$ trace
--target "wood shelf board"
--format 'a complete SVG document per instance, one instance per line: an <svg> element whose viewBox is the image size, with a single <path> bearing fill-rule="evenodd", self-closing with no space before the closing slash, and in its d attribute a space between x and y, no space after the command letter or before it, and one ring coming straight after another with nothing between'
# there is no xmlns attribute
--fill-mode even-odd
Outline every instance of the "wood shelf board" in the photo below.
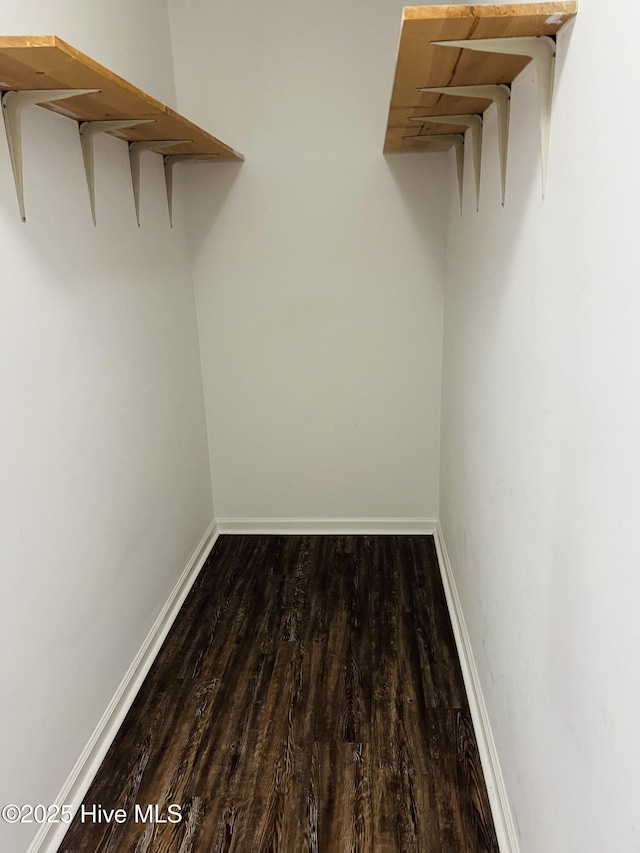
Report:
<svg viewBox="0 0 640 853"><path fill-rule="evenodd" d="M419 88L482 84L511 83L530 61L525 57L503 55L432 45L434 41L527 36L554 35L577 13L577 2L551 2L524 4L494 5L426 6L406 7L404 12L384 147L384 153L414 151L413 143L403 143L403 137L423 133L447 133L445 126L422 125L410 119L417 116L483 112L491 102L434 93L420 93Z"/></svg>
<svg viewBox="0 0 640 853"><path fill-rule="evenodd" d="M445 136L441 133L432 135L433 141L428 146L421 142L415 141L420 137L405 137L402 153L421 153L430 152L428 153L447 151L454 145L451 141L439 142L438 136ZM459 133L461 129L457 128L454 132ZM426 135L419 135L423 138Z"/></svg>
<svg viewBox="0 0 640 853"><path fill-rule="evenodd" d="M64 42L55 36L0 36L0 90L66 89L100 89L96 94L79 96L55 103L42 104L46 108L79 121L119 119L154 119L152 123L114 132L115 136L128 140L185 139L185 143L166 149L166 153L211 155L212 160L243 161L242 155L166 106Z"/></svg>

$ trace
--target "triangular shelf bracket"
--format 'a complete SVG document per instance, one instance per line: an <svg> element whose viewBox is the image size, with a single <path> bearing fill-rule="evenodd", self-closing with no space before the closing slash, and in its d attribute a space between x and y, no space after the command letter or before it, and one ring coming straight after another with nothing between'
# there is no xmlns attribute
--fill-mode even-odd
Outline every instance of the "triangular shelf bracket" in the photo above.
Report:
<svg viewBox="0 0 640 853"><path fill-rule="evenodd" d="M173 228L173 166L179 162L214 162L217 155L211 154L191 154L181 155L163 155L167 200L170 225Z"/></svg>
<svg viewBox="0 0 640 853"><path fill-rule="evenodd" d="M455 126L460 126L471 130L472 138L476 191L476 210L479 210L480 185L481 167L483 121L481 115L475 114L454 114L447 115L412 117L411 121L420 121L424 123L452 125Z"/></svg>
<svg viewBox="0 0 640 853"><path fill-rule="evenodd" d="M548 166L550 126L555 70L556 44L555 39L549 36L518 36L514 37L442 41L433 42L434 46L453 47L491 53L526 56L536 63L537 76L541 153L542 193L544 198Z"/></svg>
<svg viewBox="0 0 640 853"><path fill-rule="evenodd" d="M132 119L130 120L109 120L87 121L79 123L79 131L90 202L91 212L94 225L96 225L95 190L94 138L100 133L111 132L136 126L142 124L153 123L155 119Z"/></svg>
<svg viewBox="0 0 640 853"><path fill-rule="evenodd" d="M129 142L129 154L136 219L138 227L140 227L140 156L145 151L153 151L162 153L157 150L191 142L191 140L180 139L180 140L133 141Z"/></svg>
<svg viewBox="0 0 640 853"><path fill-rule="evenodd" d="M476 99L485 99L490 100L496 104L498 125L498 136L501 176L501 191L502 203L504 207L506 190L506 177L508 145L511 89L509 85L504 84L486 85L477 85L421 88L417 91L442 94L460 97L468 97Z"/></svg>
<svg viewBox="0 0 640 853"><path fill-rule="evenodd" d="M464 167L464 134L435 134L431 135L405 137L413 143L417 142L428 145L436 142L440 145L444 144L455 147L460 205L460 210L461 216L463 211L463 189Z"/></svg>
<svg viewBox="0 0 640 853"><path fill-rule="evenodd" d="M28 106L43 104L67 99L82 95L93 94L100 90L94 89L45 89L43 90L12 90L4 92L1 97L4 122L20 213L22 221L26 221L24 198L23 167L21 121L22 110Z"/></svg>

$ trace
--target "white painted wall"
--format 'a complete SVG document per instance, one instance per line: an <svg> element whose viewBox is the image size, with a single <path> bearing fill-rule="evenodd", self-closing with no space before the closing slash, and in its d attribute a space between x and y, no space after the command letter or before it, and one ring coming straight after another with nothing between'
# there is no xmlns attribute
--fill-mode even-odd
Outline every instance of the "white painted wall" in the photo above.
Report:
<svg viewBox="0 0 640 853"><path fill-rule="evenodd" d="M171 0L180 109L247 154L244 166L183 167L189 192L189 252L178 191L175 229L167 230L160 162L144 158L143 229L135 229L125 148L116 139L98 139L98 230L91 226L75 125L36 108L24 118L28 224L19 223L5 144L0 142L0 327L2 614L1 802L48 802L53 800L212 515L194 303L188 265L194 265L212 471L219 517L435 516L438 512L439 396L449 179L450 216L444 351L440 511L524 853L640 851L637 811L640 692L636 677L638 640L635 516L640 468L636 439L640 418L636 228L638 180L604 119L593 121L593 103L616 116L630 103L638 72L631 36L640 13L618 0L607 2L606 15L627 21L615 46L602 37L603 0L584 0L571 39L562 38L547 199L540 200L534 78L526 71L514 86L507 208L500 208L495 129L488 115L481 213L474 214L470 168L462 219L446 155L383 158L380 152L402 4L276 2L268 4ZM54 4L28 0L3 9L3 33L54 32L167 103L175 102L165 3ZM0 824L0 848L25 849L32 831Z"/></svg>
<svg viewBox="0 0 640 853"><path fill-rule="evenodd" d="M0 803L50 803L55 798L213 515L194 303L179 190L175 229L168 228L161 161L147 154L143 159L142 228L135 225L126 145L110 137L96 140L98 228L91 223L76 123L32 107L23 116L27 223L20 223L4 134L0 141L0 537L0 681L3 699L0 708ZM163 2L55 3L27 0L19 4L3 4L1 29L4 34L55 33L163 100L174 100L167 10ZM0 850L25 851L37 826L12 827L0 821Z"/></svg>
<svg viewBox="0 0 640 853"><path fill-rule="evenodd" d="M170 5L178 97L181 109L213 129L248 157L244 166L184 167L191 190L189 218L215 504L218 517L433 517L437 514L444 239L446 225L445 156L383 157L381 153L403 2L258 2L175 0Z"/></svg>
<svg viewBox="0 0 640 853"><path fill-rule="evenodd" d="M524 853L591 853L640 851L640 761L639 600L640 414L640 263L637 249L639 180L632 152L634 135L620 124L640 82L634 37L640 25L640 10L621 0L583 0L572 34L561 36L559 77L554 110L547 196L541 201L534 73L526 70L514 85L506 209L500 208L496 134L492 116L488 114L480 214L474 212L470 169L464 217L451 212L444 341L441 518L475 653ZM608 22L625 21L610 40Z"/></svg>

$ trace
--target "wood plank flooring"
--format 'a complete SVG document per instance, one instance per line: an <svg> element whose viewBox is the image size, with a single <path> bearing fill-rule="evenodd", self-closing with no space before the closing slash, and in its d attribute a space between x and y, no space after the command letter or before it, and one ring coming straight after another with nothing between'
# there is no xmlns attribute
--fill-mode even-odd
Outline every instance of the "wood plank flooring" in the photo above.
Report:
<svg viewBox="0 0 640 853"><path fill-rule="evenodd" d="M220 536L84 800L84 823L79 811L59 850L65 853L499 853L432 538L428 536ZM93 822L91 807L107 812L123 808L126 820ZM164 823L145 819L148 805L157 806ZM180 806L180 822L170 823L168 809L169 804Z"/></svg>

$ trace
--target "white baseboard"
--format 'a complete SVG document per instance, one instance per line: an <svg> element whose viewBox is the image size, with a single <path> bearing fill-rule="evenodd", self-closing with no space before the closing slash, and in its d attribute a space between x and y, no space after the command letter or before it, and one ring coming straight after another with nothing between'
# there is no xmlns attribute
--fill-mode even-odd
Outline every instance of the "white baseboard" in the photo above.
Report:
<svg viewBox="0 0 640 853"><path fill-rule="evenodd" d="M435 542L441 574L467 694L497 836L501 853L519 853L519 844L502 774L499 760L472 648L445 543L442 528L438 520L435 532Z"/></svg>
<svg viewBox="0 0 640 853"><path fill-rule="evenodd" d="M168 633L185 599L218 537L217 525L212 521L190 559L97 726L55 801L56 806L70 805L75 812L80 805L101 763L117 733ZM68 824L43 824L26 853L55 853L68 828Z"/></svg>
<svg viewBox="0 0 640 853"><path fill-rule="evenodd" d="M417 535L434 534L442 579L462 670L500 849L501 853L519 853L519 845L468 632L439 521L425 518L221 518L211 524L198 545L136 656L104 714L55 801L56 805L70 805L74 812L78 808L164 641L185 599L220 533L268 534ZM26 853L54 853L68 828L65 824L43 824Z"/></svg>
<svg viewBox="0 0 640 853"><path fill-rule="evenodd" d="M216 518L218 533L300 535L338 534L343 535L370 535L397 534L402 535L435 534L437 520L425 518Z"/></svg>

